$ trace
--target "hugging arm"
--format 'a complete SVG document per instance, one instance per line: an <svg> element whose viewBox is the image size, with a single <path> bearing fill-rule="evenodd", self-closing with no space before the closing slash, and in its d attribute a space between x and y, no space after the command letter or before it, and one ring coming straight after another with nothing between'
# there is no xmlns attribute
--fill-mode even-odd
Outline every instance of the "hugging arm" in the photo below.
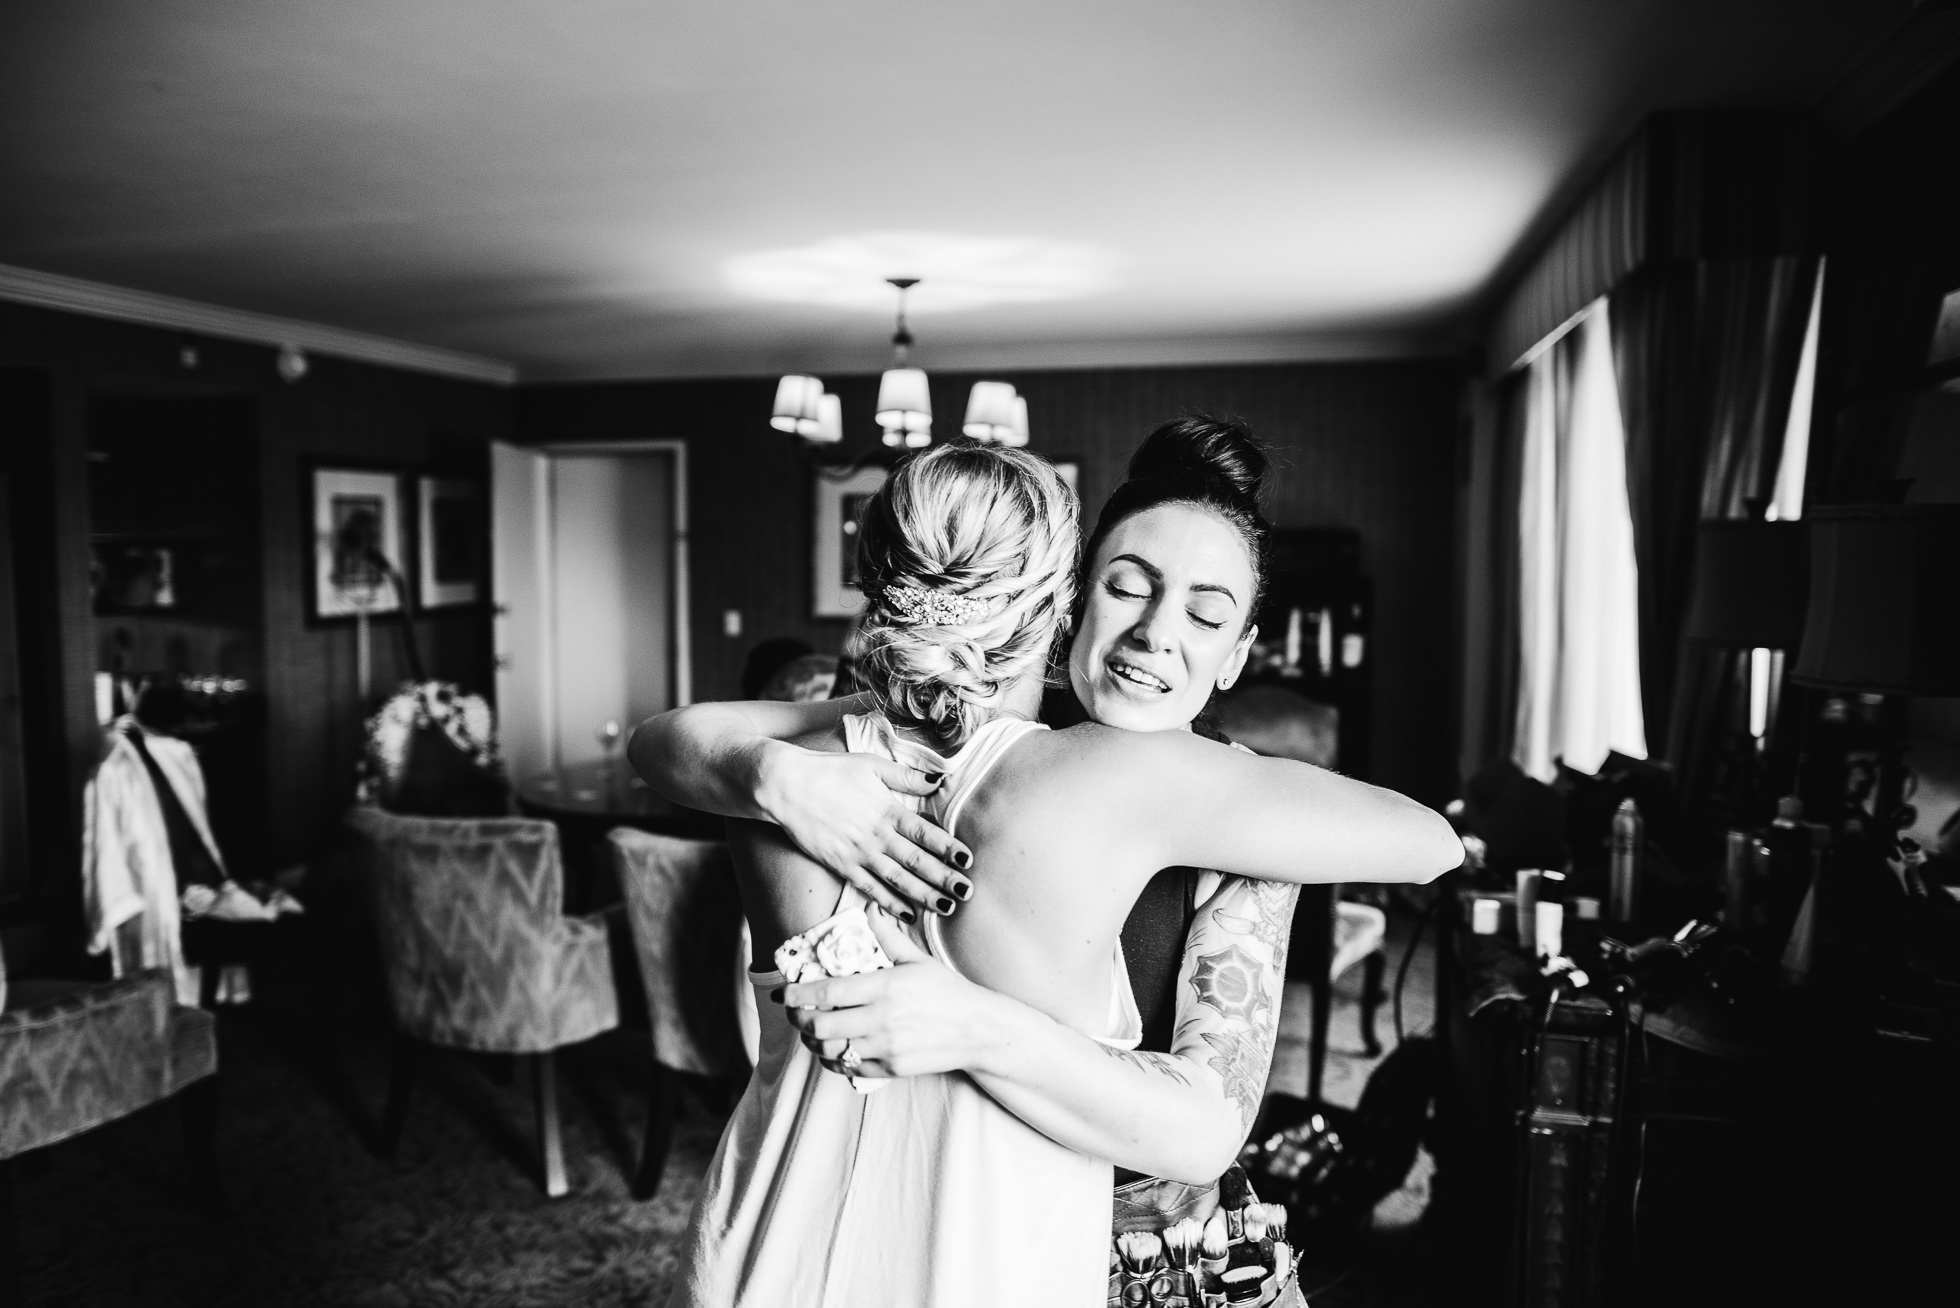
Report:
<svg viewBox="0 0 1960 1308"><path fill-rule="evenodd" d="M833 730L845 714L869 708L864 696L799 704L763 701L704 703L670 711L643 722L628 743L628 760L653 789L674 802L727 817L761 820L779 825L806 855L890 911L910 917L912 904L950 912L953 895L964 899L971 885L951 864L969 856L963 845L901 803L898 794L929 794L938 782L905 764L874 756L810 750L788 742L795 738Z"/></svg>
<svg viewBox="0 0 1960 1308"><path fill-rule="evenodd" d="M1130 842L1131 863L1138 868L1180 865L1210 867L1260 879L1293 883L1427 881L1458 866L1464 857L1461 842L1443 815L1400 794L1297 761L1256 756L1184 733L1132 734L1092 725L1068 730L1081 765L1064 772L1068 784L1050 785L1035 800L1062 822L1100 802L1108 824L1091 838Z"/></svg>
<svg viewBox="0 0 1960 1308"><path fill-rule="evenodd" d="M877 972L786 987L791 1020L834 1069L846 1037L871 1074L906 1075L963 1070L1006 1110L1065 1147L1147 1174L1202 1184L1215 1180L1237 1154L1261 1097L1274 1036L1281 974L1278 957L1237 927L1256 920L1255 894L1291 896L1292 888L1233 880L1207 903L1190 933L1180 985L1180 1019L1172 1053L1114 1050L1026 1005L965 980L922 951L895 927L873 915L874 930L898 966ZM1226 958L1243 971L1226 976L1216 970ZM1252 984L1257 998L1248 1005L1240 984ZM1272 965L1258 970L1245 961L1260 958Z"/></svg>
<svg viewBox="0 0 1960 1308"><path fill-rule="evenodd" d="M991 1068L974 1071L975 1080L1008 1110L1059 1142L1145 1174L1203 1185L1215 1180L1236 1158L1263 1100L1277 1036L1285 953L1297 886L1229 877L1199 911L1186 938L1177 991L1177 1020L1170 1053L1119 1051L1091 1040L1012 1000L1001 1000L1062 1031L1072 1046L1088 1046L1127 1071L1120 1079L1103 1069L1086 1068L1044 1078L1045 1060L997 1058Z"/></svg>

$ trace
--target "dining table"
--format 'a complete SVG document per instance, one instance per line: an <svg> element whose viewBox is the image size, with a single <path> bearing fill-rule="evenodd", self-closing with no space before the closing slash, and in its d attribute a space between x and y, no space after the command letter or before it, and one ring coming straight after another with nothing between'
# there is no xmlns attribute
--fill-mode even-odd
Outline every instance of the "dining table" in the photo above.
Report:
<svg viewBox="0 0 1960 1308"><path fill-rule="evenodd" d="M721 817L673 803L652 790L622 759L582 760L532 774L517 785L518 806L528 815L558 820L569 819L584 823L602 823L607 827L628 826L660 834L693 839L721 839L723 834Z"/></svg>
<svg viewBox="0 0 1960 1308"><path fill-rule="evenodd" d="M565 872L566 911L581 913L600 911L619 905L621 898L604 837L616 827L631 827L662 835L715 842L725 838L723 818L671 802L651 789L622 758L578 760L522 777L515 787L518 809L526 816L550 820L559 827Z"/></svg>

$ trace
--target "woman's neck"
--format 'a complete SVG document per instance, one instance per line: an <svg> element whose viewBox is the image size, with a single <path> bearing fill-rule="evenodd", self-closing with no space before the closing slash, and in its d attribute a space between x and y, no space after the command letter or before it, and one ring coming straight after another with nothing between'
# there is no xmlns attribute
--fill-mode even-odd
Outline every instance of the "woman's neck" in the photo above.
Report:
<svg viewBox="0 0 1960 1308"><path fill-rule="evenodd" d="M1038 721L1044 682L1039 674L1029 673L1001 686L993 704L985 706L977 716L976 726L1004 717ZM958 750L946 751L928 732L894 724L893 728L900 737L943 754L954 754Z"/></svg>

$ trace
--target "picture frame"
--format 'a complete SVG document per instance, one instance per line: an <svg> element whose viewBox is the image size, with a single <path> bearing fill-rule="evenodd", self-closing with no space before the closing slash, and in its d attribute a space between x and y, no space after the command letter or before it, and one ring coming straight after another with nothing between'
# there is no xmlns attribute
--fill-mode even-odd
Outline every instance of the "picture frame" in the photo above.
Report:
<svg viewBox="0 0 1960 1308"><path fill-rule="evenodd" d="M181 607L179 547L166 541L113 540L91 542L91 587L94 612L99 615L169 613Z"/></svg>
<svg viewBox="0 0 1960 1308"><path fill-rule="evenodd" d="M307 469L308 597L307 619L314 625L402 611L402 594L387 572L390 566L400 578L405 540L401 478L395 471L319 465Z"/></svg>
<svg viewBox="0 0 1960 1308"><path fill-rule="evenodd" d="M417 607L423 611L479 604L483 596L485 529L482 488L475 480L426 476L417 477Z"/></svg>
<svg viewBox="0 0 1960 1308"><path fill-rule="evenodd" d="M885 468L865 468L840 478L819 474L816 480L813 519L813 617L852 619L863 609L864 597L856 585L855 569L857 521L863 502L883 485L889 473Z"/></svg>

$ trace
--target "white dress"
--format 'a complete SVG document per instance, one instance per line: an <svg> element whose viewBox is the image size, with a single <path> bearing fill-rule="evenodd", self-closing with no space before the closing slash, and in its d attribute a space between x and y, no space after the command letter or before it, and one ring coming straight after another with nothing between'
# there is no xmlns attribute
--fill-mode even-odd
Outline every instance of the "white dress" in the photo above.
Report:
<svg viewBox="0 0 1960 1308"><path fill-rule="evenodd" d="M779 971L750 971L761 1009L760 1057L754 1074L721 1139L687 1238L672 1304L717 1308L967 1308L1018 1302L1087 1307L1106 1303L1112 1166L1058 1145L1006 1112L962 1073L900 1078L873 1094L857 1094L843 1076L823 1069L767 992L783 982ZM881 717L861 715L844 719L848 749L937 763L948 776L922 809L952 831L965 800L1009 747L1038 724L1004 718L985 724L951 760L896 737ZM1096 1039L1118 1048L1135 1048L1142 1027L1119 951L1111 960L1111 1016ZM932 913L919 942L949 965ZM848 888L839 900L840 911L864 902Z"/></svg>

